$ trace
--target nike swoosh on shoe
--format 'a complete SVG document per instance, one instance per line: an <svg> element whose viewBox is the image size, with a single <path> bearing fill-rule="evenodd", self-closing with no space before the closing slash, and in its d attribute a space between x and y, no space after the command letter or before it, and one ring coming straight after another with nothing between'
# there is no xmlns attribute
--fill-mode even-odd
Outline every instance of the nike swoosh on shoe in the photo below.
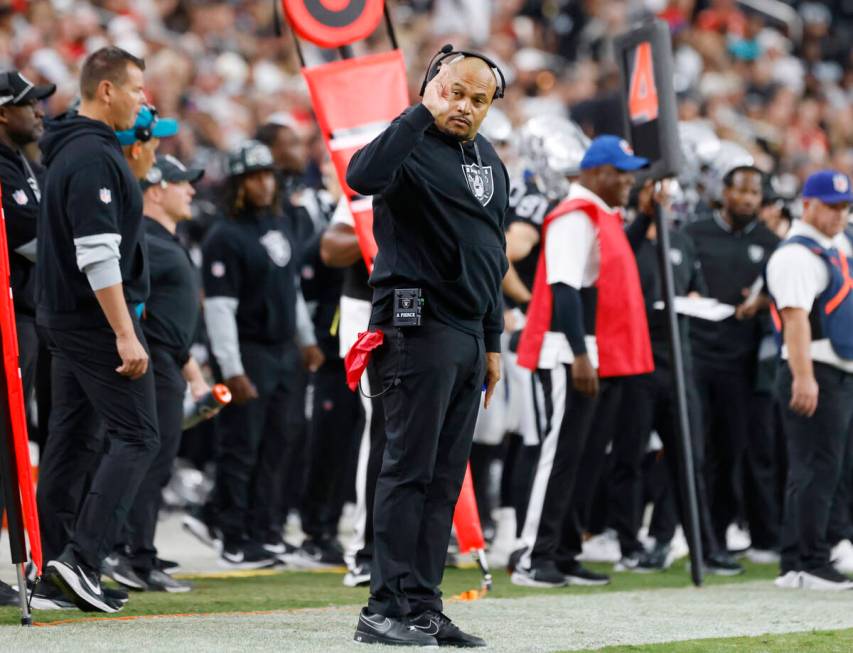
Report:
<svg viewBox="0 0 853 653"><path fill-rule="evenodd" d="M95 596L102 597L104 592L100 586L96 586L91 583L86 575L82 569L77 565L77 571L78 575L82 578L85 583L87 587Z"/></svg>
<svg viewBox="0 0 853 653"><path fill-rule="evenodd" d="M439 625L437 621L431 619L427 626L420 626L416 624L412 624L413 627L427 635L436 635L439 631Z"/></svg>
<svg viewBox="0 0 853 653"><path fill-rule="evenodd" d="M374 622L360 614L360 620L374 630L378 632L383 634L389 631L392 626L392 624L389 618L385 617L383 623L378 623Z"/></svg>

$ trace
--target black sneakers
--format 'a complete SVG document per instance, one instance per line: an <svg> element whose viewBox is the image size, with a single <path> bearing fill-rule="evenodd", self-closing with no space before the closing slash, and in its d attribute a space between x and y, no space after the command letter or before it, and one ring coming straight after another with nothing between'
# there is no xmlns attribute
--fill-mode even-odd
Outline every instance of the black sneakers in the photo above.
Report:
<svg viewBox="0 0 853 653"><path fill-rule="evenodd" d="M164 572L171 574L180 569L180 563L174 561L163 559L156 557L154 563L154 567Z"/></svg>
<svg viewBox="0 0 853 653"><path fill-rule="evenodd" d="M271 567L277 563L277 557L265 550L261 544L247 540L237 542L226 542L221 553L219 565L227 568L244 570Z"/></svg>
<svg viewBox="0 0 853 653"><path fill-rule="evenodd" d="M404 619L391 618L378 614L371 613L364 607L360 614L354 637L354 642L361 643L407 646L438 647L438 642L435 636L423 632Z"/></svg>
<svg viewBox="0 0 853 653"><path fill-rule="evenodd" d="M304 568L321 568L340 567L345 565L343 554L339 544L335 541L330 539L306 539L293 556L294 564Z"/></svg>
<svg viewBox="0 0 853 653"><path fill-rule="evenodd" d="M652 549L643 553L639 556L638 565L632 570L639 573L652 573L662 571L668 568L668 559L671 548L668 543L656 543Z"/></svg>
<svg viewBox="0 0 853 653"><path fill-rule="evenodd" d="M486 646L486 642L481 638L465 633L454 624L446 615L437 611L430 610L409 619L409 624L425 635L430 635L434 637L440 646L448 646L469 648Z"/></svg>
<svg viewBox="0 0 853 653"><path fill-rule="evenodd" d="M97 612L114 613L122 607L112 600L107 598L101 585L99 572L86 566L83 562L77 559L70 547L66 548L58 558L47 563L47 568L50 578L79 609L86 612Z"/></svg>
<svg viewBox="0 0 853 653"><path fill-rule="evenodd" d="M173 593L182 593L191 591L192 587L189 583L178 580L174 578L167 573L159 569L152 569L144 578L146 584L149 591L155 591Z"/></svg>
<svg viewBox="0 0 853 653"><path fill-rule="evenodd" d="M564 575L568 585L583 586L602 586L610 583L610 578L608 575L595 572L584 567L577 560L564 566L556 566Z"/></svg>
<svg viewBox="0 0 853 653"><path fill-rule="evenodd" d="M562 587L567 584L566 576L558 570L556 564L550 560L543 560L535 563L531 568L527 569L517 564L515 566L511 576L511 582L516 585L529 587L546 588L553 588Z"/></svg>
<svg viewBox="0 0 853 653"><path fill-rule="evenodd" d="M31 592L30 607L34 610L49 610L76 609L75 604L67 599L64 592L51 582L43 578L37 585L33 582L27 581L28 591Z"/></svg>
<svg viewBox="0 0 853 653"><path fill-rule="evenodd" d="M262 546L265 551L275 557L280 562L286 565L294 565L297 557L298 548L284 540L282 537L274 541L265 541Z"/></svg>
<svg viewBox="0 0 853 653"><path fill-rule="evenodd" d="M102 564L102 574L108 577L120 585L136 591L145 591L147 588L145 583L134 570L126 557L116 552L114 552L105 558Z"/></svg>
<svg viewBox="0 0 853 653"><path fill-rule="evenodd" d="M706 573L714 575L725 576L734 576L744 573L744 569L729 552L719 552L709 555L704 562L704 569Z"/></svg>
<svg viewBox="0 0 853 653"><path fill-rule="evenodd" d="M348 569L346 574L343 579L343 585L347 587L357 587L369 585L371 576L371 566L368 561L364 561Z"/></svg>
<svg viewBox="0 0 853 653"><path fill-rule="evenodd" d="M843 591L853 589L853 582L850 578L836 570L834 566L830 564L822 568L800 572L801 586L804 589L826 591Z"/></svg>

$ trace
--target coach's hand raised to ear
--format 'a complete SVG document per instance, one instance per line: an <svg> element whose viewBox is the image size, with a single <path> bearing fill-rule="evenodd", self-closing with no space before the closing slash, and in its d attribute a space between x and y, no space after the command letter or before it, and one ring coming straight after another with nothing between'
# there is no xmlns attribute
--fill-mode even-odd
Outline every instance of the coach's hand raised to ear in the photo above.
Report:
<svg viewBox="0 0 853 653"><path fill-rule="evenodd" d="M451 107L450 99L451 95L451 68L448 66L441 68L437 75L427 84L422 101L423 104L435 118L450 111Z"/></svg>

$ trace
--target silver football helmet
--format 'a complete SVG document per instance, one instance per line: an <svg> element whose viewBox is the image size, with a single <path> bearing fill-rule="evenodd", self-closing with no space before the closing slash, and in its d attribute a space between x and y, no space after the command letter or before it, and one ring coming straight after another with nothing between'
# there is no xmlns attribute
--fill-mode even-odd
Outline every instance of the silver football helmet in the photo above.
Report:
<svg viewBox="0 0 853 653"><path fill-rule="evenodd" d="M568 191L568 177L578 176L580 169L580 163L590 143L588 138L577 125L568 119L557 115L544 115L531 118L521 129L519 135L519 152L526 168L533 172L546 195L553 199L563 198Z"/></svg>

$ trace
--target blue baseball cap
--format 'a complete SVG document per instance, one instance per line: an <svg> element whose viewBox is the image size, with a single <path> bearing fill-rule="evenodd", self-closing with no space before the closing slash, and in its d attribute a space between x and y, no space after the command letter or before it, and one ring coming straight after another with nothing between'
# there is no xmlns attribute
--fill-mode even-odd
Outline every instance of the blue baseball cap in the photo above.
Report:
<svg viewBox="0 0 853 653"><path fill-rule="evenodd" d="M593 140L587 150L580 164L580 169L584 170L604 165L611 165L621 171L634 171L649 165L649 160L635 155L629 143L620 137L613 135L600 135Z"/></svg>
<svg viewBox="0 0 853 653"><path fill-rule="evenodd" d="M845 174L836 170L828 169L814 173L806 179L802 192L803 199L817 199L826 204L853 203L853 193L850 178Z"/></svg>
<svg viewBox="0 0 853 653"><path fill-rule="evenodd" d="M130 129L116 132L120 144L124 146L131 145L138 141L146 142L152 138L164 138L176 135L180 128L179 123L173 119L160 119L155 108L144 104L140 109L134 126Z"/></svg>

